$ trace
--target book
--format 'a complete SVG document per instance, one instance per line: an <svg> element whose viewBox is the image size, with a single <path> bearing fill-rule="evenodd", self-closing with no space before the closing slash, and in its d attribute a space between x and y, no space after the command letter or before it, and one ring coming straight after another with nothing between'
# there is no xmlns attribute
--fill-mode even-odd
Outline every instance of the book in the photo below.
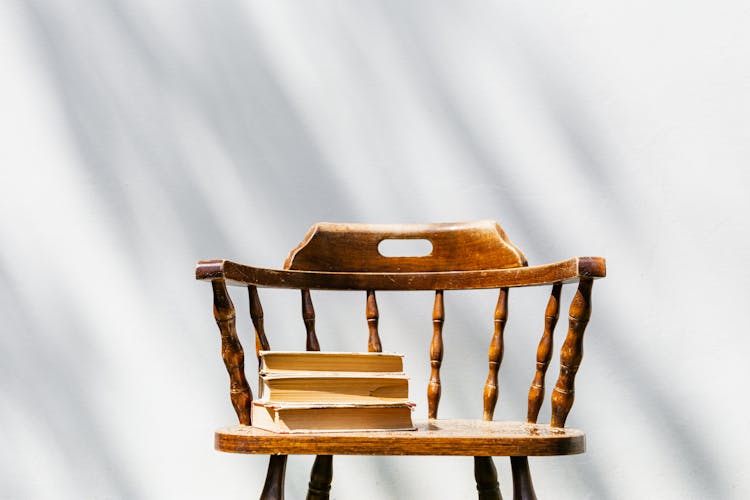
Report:
<svg viewBox="0 0 750 500"><path fill-rule="evenodd" d="M373 402L405 402L408 397L408 379L403 373L353 372L299 372L290 370L283 372L266 372L260 374L260 398L265 401L280 402Z"/></svg>
<svg viewBox="0 0 750 500"><path fill-rule="evenodd" d="M305 371L344 372L403 372L403 356L399 354L385 353L330 352L305 351L260 351L261 364L259 368L261 372L282 371Z"/></svg>
<svg viewBox="0 0 750 500"><path fill-rule="evenodd" d="M398 354L337 352L260 351L259 389L260 399L253 402L251 409L252 426L267 430L284 433L401 430L414 430L410 415L414 404L408 401L408 379L403 372L403 356Z"/></svg>
<svg viewBox="0 0 750 500"><path fill-rule="evenodd" d="M278 433L346 432L363 431L415 430L411 417L413 403L375 404L354 403L344 404L296 403L283 403L256 401L252 403L251 416L254 427Z"/></svg>

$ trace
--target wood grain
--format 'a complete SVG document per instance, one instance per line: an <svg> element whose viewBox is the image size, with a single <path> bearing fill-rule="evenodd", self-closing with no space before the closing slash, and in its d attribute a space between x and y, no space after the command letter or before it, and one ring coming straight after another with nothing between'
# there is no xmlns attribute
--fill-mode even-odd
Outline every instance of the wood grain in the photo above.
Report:
<svg viewBox="0 0 750 500"><path fill-rule="evenodd" d="M483 402L484 411L483 416L483 420L492 420L495 408L498 398L498 374L504 351L503 334L508 315L507 308L508 288L502 288L499 292L494 317L494 330L488 354L489 366L489 373L484 387Z"/></svg>
<svg viewBox="0 0 750 500"><path fill-rule="evenodd" d="M526 260L521 251L511 243L500 226L495 221L479 221L466 223L424 224L359 224L319 223L312 226L303 240L288 256L283 269L314 271L357 272L413 272L443 270L455 271L526 266ZM432 243L432 253L426 256L385 257L378 252L378 244L385 239L426 239Z"/></svg>
<svg viewBox="0 0 750 500"><path fill-rule="evenodd" d="M545 389L545 376L552 354L553 338L554 330L558 320L560 295L562 287L562 283L556 283L553 287L545 312L544 326L544 330L538 346L536 357L536 368L534 377L528 395L528 400L527 421L531 423L536 423L543 400Z"/></svg>
<svg viewBox="0 0 750 500"><path fill-rule="evenodd" d="M367 290L366 299L366 318L369 332L368 345L368 352L382 352L382 348L378 330L379 314L375 292L374 290Z"/></svg>
<svg viewBox="0 0 750 500"><path fill-rule="evenodd" d="M223 280L212 281L214 312L214 316L221 334L221 353L225 366L230 378L230 398L240 423L249 426L251 421L250 412L253 397L244 372L244 352L236 332L236 316L233 304Z"/></svg>
<svg viewBox="0 0 750 500"><path fill-rule="evenodd" d="M441 392L440 369L443 357L443 345L442 332L445 315L444 308L444 299L442 290L438 290L435 294L432 319L433 319L433 334L430 346L431 372L430 379L428 385L428 418L433 419L437 419L439 403Z"/></svg>
<svg viewBox="0 0 750 500"><path fill-rule="evenodd" d="M560 353L560 370L558 379L552 395L552 413L551 426L556 427L563 427L574 401L574 382L583 354L583 336L591 314L591 301L592 279L581 279L577 291L570 305L568 332Z"/></svg>
<svg viewBox="0 0 750 500"><path fill-rule="evenodd" d="M229 285L241 286L254 285L261 287L332 290L449 290L551 285L558 282L565 283L577 282L580 278L601 278L606 276L606 262L602 257L577 257L565 261L540 266L505 269L490 269L470 271L400 272L327 272L266 269L243 265L226 260L199 261L196 268L196 279L210 281L217 279L225 279Z"/></svg>
<svg viewBox="0 0 750 500"><path fill-rule="evenodd" d="M557 429L544 424L530 424L523 422L506 422L440 419L415 422L417 431L349 432L328 432L304 434L289 434L275 433L240 424L217 430L215 437L216 450L236 453L259 454L279 453L286 454L349 455L440 455L463 456L544 456L577 454L585 451L585 437L583 432L572 428Z"/></svg>
<svg viewBox="0 0 750 500"><path fill-rule="evenodd" d="M244 265L225 260L200 261L196 268L196 279L211 281L214 293L214 312L222 339L222 356L230 378L230 395L241 424L223 429L216 432L216 449L229 452L271 454L262 498L283 499L286 454L318 454L311 475L308 498L328 499L332 474L332 455L441 455L474 456L475 474L480 499L501 499L493 456L511 456L515 499L535 499L527 457L583 453L586 439L581 431L563 428L574 399L574 381L583 353L583 335L591 313L590 299L593 280L606 276L606 261L600 257L578 257L555 263L529 267L524 256L495 222L483 221L471 223L430 224L424 225L315 224L302 241L289 255L281 271ZM375 290L434 290L433 333L430 345L431 372L428 387L428 422L417 422L418 431L279 434L249 427L252 395L244 374L244 354L236 332L234 308L225 286L248 286L251 316L256 336L256 352L269 349L257 287L294 288L301 290L303 320L305 324L307 350L319 350L311 290L366 290L366 313L369 351L382 352L378 328L379 314ZM483 420L437 420L441 389L440 370L443 358L444 290L499 289L493 334L488 354L488 374L483 393ZM537 350L535 375L529 391L528 423L491 421L498 399L498 376L504 349L503 337L508 314L509 287L552 285L552 290L545 313L544 331ZM570 307L568 332L560 353L561 369L552 397L552 420L550 426L536 423L544 395L545 377L552 350L554 328L558 318L561 285L578 282L578 289ZM386 257L380 254L378 244L387 239L426 239L432 244L432 252L425 256Z"/></svg>

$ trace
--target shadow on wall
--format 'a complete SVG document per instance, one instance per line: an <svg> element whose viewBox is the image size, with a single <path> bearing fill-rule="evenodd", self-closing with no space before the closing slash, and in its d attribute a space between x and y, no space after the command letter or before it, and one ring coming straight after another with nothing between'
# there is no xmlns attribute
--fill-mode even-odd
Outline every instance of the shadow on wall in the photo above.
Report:
<svg viewBox="0 0 750 500"><path fill-rule="evenodd" d="M158 12L155 8L109 0L82 11L58 2L26 2L26 14L67 118L71 136L80 155L81 174L91 182L131 272L158 276L176 242L165 241L158 231L162 224L175 225L185 255L212 257L245 255L252 238L237 227L243 215L253 219L254 233L266 235L257 254L266 258L265 249L290 248L309 226L311 213L318 219L368 220L370 202L351 190L351 173L316 138L319 132L287 92L289 84L269 58L274 53L256 26L262 23L233 1L217 6L198 2L178 12ZM107 491L122 499L143 496L139 483L99 429L96 417L86 411L83 373L76 369L96 352L51 352L45 330L37 325L33 306L14 294L9 286L5 302L16 314L14 322L26 330L23 340L14 339L14 361L5 369L34 384L42 383L26 359L45 366L43 394L12 386L10 393L16 405L35 407L43 400L44 426L61 440L62 458L55 464L73 477L88 473L104 479ZM507 195L519 173L511 174L511 156L503 156L478 129L446 75L451 69L441 62L439 39L443 26L410 4L398 3L368 12L405 59L409 74L402 76L418 90L431 119L447 130L466 162L460 176L477 177ZM518 47L539 77L538 97L553 110L552 121L566 141L588 192L607 191L613 198L606 216L638 235L638 227L602 167L607 145L595 144L596 118L570 112L570 93L541 48L517 30ZM542 235L559 234L554 221L526 210L524 197L499 196L474 212L503 214L511 226L545 228L526 233L523 247L544 249L538 261L558 257ZM703 445L675 426L664 427L695 483L719 496L725 491L718 474L704 459L709 454ZM641 403L662 421L675 422L680 414L670 398L648 383L653 374L629 373L628 382L638 387ZM85 314L86 307L74 307L61 297L58 333L77 346L87 346L95 335L76 314ZM347 71L374 71L361 63L369 48L348 27L341 30L337 49L342 59L352 61ZM608 363L626 372L634 355L623 340L628 337L614 325L625 321L600 325L610 343ZM579 471L594 498L614 498L602 464L583 463ZM392 192L381 192L383 213L401 218L412 206ZM440 212L445 199L440 192L407 216L417 218ZM389 476L381 484L394 499L401 493L391 489L400 473L378 463L378 475ZM146 288L143 293L158 309L166 310L171 299ZM468 311L461 309L451 321L471 326L478 322ZM231 206L223 206L216 192L237 195ZM455 12L453 23L473 23ZM179 261L179 274L193 263ZM486 342L480 327L475 342ZM358 99L357 90L341 99ZM331 28L318 19L322 33ZM601 315L617 317L612 309ZM90 469L75 471L84 462ZM450 175L450 167L438 172Z"/></svg>

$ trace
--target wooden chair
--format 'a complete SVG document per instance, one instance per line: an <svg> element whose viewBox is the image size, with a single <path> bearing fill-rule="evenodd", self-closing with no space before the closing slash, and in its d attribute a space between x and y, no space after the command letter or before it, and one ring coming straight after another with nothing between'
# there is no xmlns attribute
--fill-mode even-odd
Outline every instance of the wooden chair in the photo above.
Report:
<svg viewBox="0 0 750 500"><path fill-rule="evenodd" d="M606 276L605 259L598 257L579 257L556 263L530 267L521 251L509 241L501 227L493 221L480 222L418 225L316 224L287 258L282 270L256 268L224 260L199 261L195 278L212 283L215 318L221 334L223 359L230 378L230 397L241 424L219 429L214 437L217 451L271 455L261 499L282 499L287 454L317 454L312 470L307 499L328 499L332 476L332 455L448 455L473 456L479 499L501 499L493 456L510 456L515 499L535 499L527 457L583 453L585 446L584 432L563 427L574 400L574 379L582 358L582 337L591 313L592 280ZM235 329L235 312L226 285L248 287L250 313L256 336L256 352L271 349L265 333L258 287L301 289L302 316L306 330L307 350L319 350L310 290L361 290L366 292L366 318L369 329L368 351L380 352L376 290L434 290L433 333L430 348L431 374L428 386L428 420L416 422L418 431L297 434L276 434L251 427L250 407L253 396L245 376L243 350ZM443 354L444 290L500 289L494 316L494 332L489 343L489 371L484 388L483 420L437 420L441 389L440 370ZM498 396L498 373L503 356L503 334L508 312L507 302L510 287L551 285L551 294L546 307L543 330L536 357L536 371L529 390L526 422L494 422L493 415ZM551 424L536 423L545 390L545 374L552 354L553 332L558 319L561 287L565 283L579 283L570 307L568 332L560 353L560 373L551 395L552 409ZM391 239L424 239L432 243L432 252L427 256L385 257L378 252L379 243Z"/></svg>

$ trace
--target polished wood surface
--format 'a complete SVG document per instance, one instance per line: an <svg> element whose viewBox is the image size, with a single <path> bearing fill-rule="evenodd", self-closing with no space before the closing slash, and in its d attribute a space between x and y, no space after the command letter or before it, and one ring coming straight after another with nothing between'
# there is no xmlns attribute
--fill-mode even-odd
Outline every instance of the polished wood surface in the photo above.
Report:
<svg viewBox="0 0 750 500"><path fill-rule="evenodd" d="M585 437L582 431L568 428L557 429L544 424L530 424L523 422L496 422L492 421L439 419L415 422L417 431L331 432L303 434L287 434L275 433L242 425L236 425L220 429L215 434L215 446L217 450L237 453L258 454L280 453L284 454L351 455L442 455L465 456L544 456L577 454L585 451Z"/></svg>
<svg viewBox="0 0 750 500"><path fill-rule="evenodd" d="M382 352L382 348L378 330L379 314L375 292L374 290L367 290L366 299L366 318L369 332L368 345L368 352Z"/></svg>
<svg viewBox="0 0 750 500"><path fill-rule="evenodd" d="M502 496L500 491L496 468L491 457L487 456L474 456L474 473L479 500L502 500Z"/></svg>
<svg viewBox="0 0 750 500"><path fill-rule="evenodd" d="M293 270L348 272L425 272L441 270L463 271L467 270L496 269L525 266L526 259L518 248L512 244L500 226L493 220L463 223L425 224L361 224L319 223L312 226L303 240L287 257L284 268ZM432 252L426 256L410 256L390 257L382 256L378 250L379 243L388 239L424 239L432 243Z"/></svg>
<svg viewBox="0 0 750 500"><path fill-rule="evenodd" d="M489 370L483 393L483 421L492 421L498 397L498 379L499 369L502 362L504 347L503 339L504 329L507 322L508 312L508 288L501 288L498 294L498 298L494 314L494 326L493 333L488 354ZM475 456L474 461L475 477L479 500L498 500L502 499L495 465L491 457Z"/></svg>
<svg viewBox="0 0 750 500"><path fill-rule="evenodd" d="M308 486L307 500L328 500L330 494L331 484L333 476L332 459L332 455L317 455L313 465L310 480Z"/></svg>
<svg viewBox="0 0 750 500"><path fill-rule="evenodd" d="M241 424L216 431L216 449L227 452L270 454L269 468L262 498L283 499L286 454L316 454L307 498L328 499L332 475L332 454L370 455L450 455L473 456L479 499L501 499L493 456L510 456L515 499L535 500L527 457L583 453L586 444L583 432L563 427L574 400L574 380L583 355L583 335L591 313L591 288L594 279L606 277L606 263L602 257L577 257L555 263L529 267L523 254L508 238L497 223L484 221L473 223L415 225L316 224L288 256L283 269L265 269L223 260L199 261L195 278L213 283L214 312L222 340L222 354L230 379L230 396ZM365 314L368 326L368 351L382 352L376 290L435 290L432 315L433 327L430 349L427 421L417 423L418 431L279 434L249 427L252 393L244 376L244 355L236 333L234 308L227 292L227 285L248 286L251 317L256 336L256 351L269 348L263 324L263 312L258 293L260 287L300 289L307 350L319 350L311 290L360 290L366 292ZM499 289L488 355L488 373L483 392L483 420L437 420L441 390L441 367L443 358L444 290ZM551 285L552 289L545 312L544 329L536 354L536 368L528 396L527 423L492 421L498 399L498 382L504 347L503 338L508 317L508 294L511 287ZM560 352L560 372L552 396L552 416L550 425L536 424L545 392L545 378L552 354L554 328L559 316L561 287L566 283L578 283L578 289L570 307L568 332ZM433 247L429 255L382 256L378 245L385 240L408 240L427 239Z"/></svg>
<svg viewBox="0 0 750 500"><path fill-rule="evenodd" d="M535 500L537 499L531 478L527 456L510 456L512 473L513 489L513 500Z"/></svg>
<svg viewBox="0 0 750 500"><path fill-rule="evenodd" d="M551 285L558 282L565 283L577 282L581 278L602 278L606 276L606 262L602 257L577 257L565 261L541 266L467 271L403 272L332 272L265 269L240 264L225 260L215 260L199 261L196 267L196 279L210 281L217 279L225 279L229 285L244 286L252 284L261 287L333 290L449 290Z"/></svg>
<svg viewBox="0 0 750 500"><path fill-rule="evenodd" d="M439 402L441 394L440 368L442 363L443 355L443 344L442 333L445 316L443 290L437 290L435 295L432 318L433 320L433 334L430 346L431 372L428 387L428 418L433 419L437 419Z"/></svg>
<svg viewBox="0 0 750 500"><path fill-rule="evenodd" d="M559 304L562 284L556 283L552 288L551 294L545 311L544 330L537 350L536 361L536 371L528 395L528 402L527 421L531 423L536 423L543 400L545 389L545 378L547 369L552 356L553 338L554 330L558 320L559 314Z"/></svg>
<svg viewBox="0 0 750 500"><path fill-rule="evenodd" d="M219 327L221 338L221 353L225 366L230 378L230 398L240 423L246 425L250 425L251 419L250 412L253 396L244 374L244 352L236 332L236 316L233 304L223 280L216 280L212 282L215 321Z"/></svg>
<svg viewBox="0 0 750 500"><path fill-rule="evenodd" d="M270 346L265 333L264 324L264 314L257 289L254 285L248 285L249 301L249 309L255 333L256 356L259 360L259 352L262 350L270 350Z"/></svg>
<svg viewBox="0 0 750 500"><path fill-rule="evenodd" d="M265 482L260 498L264 500L284 500L284 478L286 469L287 459L287 455L270 455L269 462Z"/></svg>
<svg viewBox="0 0 750 500"><path fill-rule="evenodd" d="M489 365L489 373L484 387L483 400L484 411L483 416L483 420L492 420L495 408L498 398L498 376L500 365L502 361L504 349L503 338L504 330L508 315L508 308L507 304L508 296L508 288L502 288L499 292L494 317L494 329L491 341L488 355Z"/></svg>
<svg viewBox="0 0 750 500"><path fill-rule="evenodd" d="M306 350L311 351L320 351L320 348L315 329L315 313L310 292L308 289L302 289L301 292L302 316L306 331Z"/></svg>
<svg viewBox="0 0 750 500"><path fill-rule="evenodd" d="M308 487L307 500L328 500L331 486L332 476L332 456L328 455L318 455L316 458L311 469L311 478ZM306 289L301 290L302 310L303 321L306 329L306 351L320 351L320 347L315 328L315 314L310 291Z"/></svg>
<svg viewBox="0 0 750 500"><path fill-rule="evenodd" d="M552 413L551 426L556 427L563 427L574 401L574 382L583 354L583 335L591 314L591 301L592 279L581 279L577 291L570 305L569 318L569 327L566 339L561 349L560 360L560 370L558 379L552 395Z"/></svg>

